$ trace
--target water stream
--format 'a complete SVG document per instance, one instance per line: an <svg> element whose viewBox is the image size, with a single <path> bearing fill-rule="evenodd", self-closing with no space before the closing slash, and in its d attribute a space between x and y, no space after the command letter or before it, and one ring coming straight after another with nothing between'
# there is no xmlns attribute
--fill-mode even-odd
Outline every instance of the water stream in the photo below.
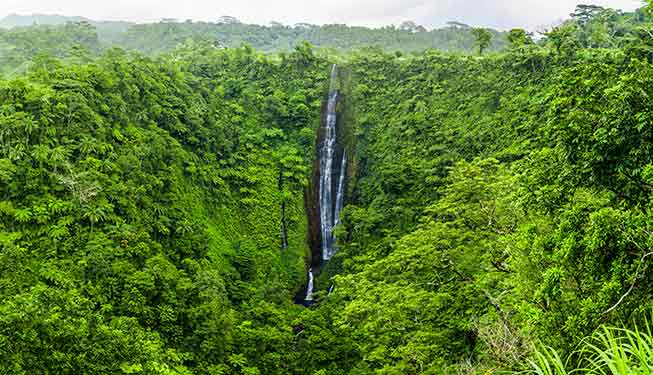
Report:
<svg viewBox="0 0 653 375"><path fill-rule="evenodd" d="M337 107L340 93L338 86L338 67L334 64L331 71L330 84L326 109L326 117L321 135L321 142L319 146L319 182L318 201L319 211L321 263L326 263L337 252L336 241L333 231L334 227L338 225L340 221L339 217L343 207L346 181L347 157L345 150L338 152L337 123ZM304 304L311 304L313 297L313 269L311 268L308 276L309 280Z"/></svg>
<svg viewBox="0 0 653 375"><path fill-rule="evenodd" d="M333 228L339 223L339 215L343 205L346 162L346 155L343 151L340 169L340 177L337 183L337 187L333 185L334 164L336 157L336 149L338 144L336 131L337 125L337 105L339 94L337 83L338 77L338 66L334 64L332 68L330 88L328 98L324 135L319 155L320 161L319 203L320 215L321 243L322 260L327 261L334 255L337 250L335 247L335 238L333 234ZM337 188L334 195L334 188ZM333 200L335 194L335 203Z"/></svg>

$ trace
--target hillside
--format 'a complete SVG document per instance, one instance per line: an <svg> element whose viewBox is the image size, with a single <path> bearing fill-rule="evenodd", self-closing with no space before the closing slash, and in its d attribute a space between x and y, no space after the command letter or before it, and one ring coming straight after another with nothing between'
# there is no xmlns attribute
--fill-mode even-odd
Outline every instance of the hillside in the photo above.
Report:
<svg viewBox="0 0 653 375"><path fill-rule="evenodd" d="M247 44L258 50L269 52L288 52L297 44L303 41L307 41L318 47L344 52L367 46L374 46L386 51L418 52L428 49L439 49L445 51L470 52L474 51L474 38L470 28L449 27L430 31L401 29L393 26L376 29L343 25L299 25L292 27L279 25L273 26L263 26L238 23L215 23L189 22L183 23L164 22L155 24L136 25L128 30L116 44L147 53L160 53L172 50L177 45L189 39L214 43L224 46L235 47ZM505 47L505 34L492 30L494 41L491 50L498 51Z"/></svg>
<svg viewBox="0 0 653 375"><path fill-rule="evenodd" d="M237 47L246 44L258 50L268 52L290 52L299 42L308 41L318 47L334 49L344 52L367 46L376 46L387 51L417 52L432 48L448 51L471 52L474 48L474 39L469 26L459 23L454 23L450 26L429 31L422 27L411 23L397 27L391 26L380 28L355 27L344 25L320 25L301 24L290 26L274 23L268 26L241 23L230 16L216 23L167 20L156 23L135 24L127 22L94 21L80 17L37 15L10 15L0 20L0 27L7 28L24 27L36 25L45 26L60 26L69 23L89 23L97 29L100 43L105 47L116 46L149 54L159 54L171 51L179 45L190 40L201 42L215 43L222 46ZM494 41L490 49L497 52L506 46L505 34L492 29Z"/></svg>
<svg viewBox="0 0 653 375"><path fill-rule="evenodd" d="M36 25L63 25L70 22L90 22L90 20L83 17L75 16L50 15L44 14L21 15L17 14L10 14L1 19L0 20L0 27L5 28L24 27Z"/></svg>
<svg viewBox="0 0 653 375"><path fill-rule="evenodd" d="M182 67L116 52L89 65L64 67L55 62L32 72L28 78L1 83L2 121L2 197L0 222L3 259L2 282L2 373L21 373L44 367L62 374L73 368L84 374L140 368L148 373L165 364L178 368L193 354L193 368L215 371L247 340L247 321L263 319L273 306L287 306L305 279L304 266L308 254L302 194L312 151L311 135L317 126L311 114L319 111L322 83L319 64L295 54L281 66L244 51L234 51L211 63L197 55ZM276 340L290 336L292 328L279 326ZM280 238L284 221L288 247L282 248Z"/></svg>

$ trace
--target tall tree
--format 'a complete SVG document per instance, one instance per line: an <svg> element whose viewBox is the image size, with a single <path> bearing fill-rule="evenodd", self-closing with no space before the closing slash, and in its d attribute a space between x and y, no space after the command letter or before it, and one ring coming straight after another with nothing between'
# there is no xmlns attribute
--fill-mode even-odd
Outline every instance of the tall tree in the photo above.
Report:
<svg viewBox="0 0 653 375"><path fill-rule="evenodd" d="M471 31L475 38L475 42L479 52L479 55L482 55L485 50L491 46L492 42L492 33L488 29L482 28L475 28Z"/></svg>
<svg viewBox="0 0 653 375"><path fill-rule="evenodd" d="M533 42L531 34L527 32L523 29L516 28L509 31L507 38L511 49L517 49L527 45L533 44Z"/></svg>

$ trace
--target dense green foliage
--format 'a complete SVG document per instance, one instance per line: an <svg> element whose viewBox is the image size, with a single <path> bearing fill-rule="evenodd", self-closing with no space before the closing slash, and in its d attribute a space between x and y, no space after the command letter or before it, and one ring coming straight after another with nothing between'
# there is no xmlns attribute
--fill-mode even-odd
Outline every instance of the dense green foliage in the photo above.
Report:
<svg viewBox="0 0 653 375"><path fill-rule="evenodd" d="M452 23L447 27L428 30L409 21L399 26L390 26L379 28L355 27L338 24L321 26L308 24L299 24L292 27L273 22L268 26L241 23L232 17L226 17L218 23L166 20L157 23L143 24L131 24L123 22L98 22L76 17L44 16L14 16L0 20L0 27L16 27L24 32L38 32L40 27L28 28L24 26L37 25L55 27L56 33L66 33L61 28L67 23L87 25L97 29L100 44L104 47L119 47L148 54L159 54L172 51L180 45L192 41L197 43L225 47L239 47L245 44L263 52L291 52L298 43L307 41L318 47L343 52L367 46L376 46L387 51L418 52L433 48L438 50L472 53L476 47L473 30L469 26L459 23ZM505 33L488 29L489 36L494 40L490 47L491 51L501 51L506 45ZM59 46L71 46L65 41L59 41ZM35 40L44 36L34 35ZM11 33L5 39L12 39ZM49 48L43 51L52 52Z"/></svg>
<svg viewBox="0 0 653 375"><path fill-rule="evenodd" d="M76 16L67 16L43 14L22 15L16 14L9 14L0 20L0 27L8 29L16 27L24 27L38 25L65 25L66 23L91 22L88 19Z"/></svg>
<svg viewBox="0 0 653 375"><path fill-rule="evenodd" d="M0 20L0 28L4 29L8 29L35 26L63 26L69 23L76 23L89 24L96 28L101 40L108 42L114 41L116 38L126 32L128 28L134 25L134 23L125 21L94 21L83 17L75 16L68 16L41 14L24 15L10 14Z"/></svg>
<svg viewBox="0 0 653 375"><path fill-rule="evenodd" d="M2 373L96 373L187 373L186 367L204 373L229 373L247 367L245 351L292 336L292 326L279 327L253 342L248 332L258 332L257 322L276 319L268 304L276 303L291 309L291 299L304 280L304 260L307 254L306 227L302 194L312 155L312 140L323 87L322 66L301 52L275 63L246 49L208 55L176 55L177 64L168 64L114 51L88 65L61 66L53 60L29 76L0 84L0 171L0 242L2 247L0 349ZM285 202L290 247L280 249L281 203ZM272 371L280 362L274 355L252 355Z"/></svg>
<svg viewBox="0 0 653 375"><path fill-rule="evenodd" d="M20 28L0 33L6 61L29 68L0 84L0 372L14 374L394 374L490 373L503 370L563 374L575 367L592 368L595 373L647 373L651 363L650 334L601 328L605 325L646 325L653 303L651 194L653 190L653 49L647 12L624 14L594 7L579 7L574 17L536 43L523 29L510 30L506 53L462 56L430 50L409 56L370 48L335 57L304 42L290 52L267 56L248 47L220 49L206 37L219 26L252 45L255 26L163 23L129 29L131 48L171 52L157 59L104 47L90 24ZM315 304L308 309L291 303L304 284L309 248L305 195L316 153L315 144L331 64L337 60L346 73L344 126L356 137L348 197L337 232L340 250L319 274ZM497 41L478 28L475 47L481 52ZM289 247L281 246L283 222L288 231ZM594 334L586 348L577 345Z"/></svg>
<svg viewBox="0 0 653 375"><path fill-rule="evenodd" d="M542 347L537 349L534 359L530 361L532 369L528 373L536 375L564 375L576 372L595 375L647 374L651 371L653 355L653 337L647 324L646 329L642 331L638 329L632 330L628 329L604 328L582 342L581 347L569 357L565 359L554 349L550 347ZM572 368L574 362L579 363L581 367Z"/></svg>
<svg viewBox="0 0 653 375"><path fill-rule="evenodd" d="M651 55L633 27L633 34L617 37L623 49L558 48L557 40L550 38L537 45L522 42L511 53L489 59L462 58L428 54L411 59L369 54L351 62L356 83L357 120L361 171L355 202L344 211L341 251L333 261L340 262L337 293L322 304L334 327L348 327L359 355L353 365L354 373L410 373L462 369L520 368L533 342L539 340L567 351L602 324L641 320L650 309L651 276L646 267L651 246L650 175L653 161L650 149ZM565 46L575 42L578 36L553 31ZM579 27L574 20L560 28Z"/></svg>
<svg viewBox="0 0 653 375"><path fill-rule="evenodd" d="M292 27L280 25L264 26L235 23L214 23L188 22L184 23L163 22L154 24L135 25L116 42L125 47L148 53L158 53L168 51L186 40L204 41L231 47L247 44L262 51L290 51L298 42L307 41L320 48L328 48L340 51L347 51L366 46L377 46L387 51L417 52L432 48L449 51L472 52L474 47L475 40L470 28L449 27L428 31L424 29L418 30L399 28L393 26L376 29L343 25L300 25ZM490 34L496 38L495 52L505 46L504 34L491 29Z"/></svg>
<svg viewBox="0 0 653 375"><path fill-rule="evenodd" d="M31 65L41 63L39 57L52 56L71 59L79 61L80 59L87 60L91 55L100 51L99 40L95 29L87 23L70 23L62 26L38 26L0 31L0 74L13 75L27 71Z"/></svg>

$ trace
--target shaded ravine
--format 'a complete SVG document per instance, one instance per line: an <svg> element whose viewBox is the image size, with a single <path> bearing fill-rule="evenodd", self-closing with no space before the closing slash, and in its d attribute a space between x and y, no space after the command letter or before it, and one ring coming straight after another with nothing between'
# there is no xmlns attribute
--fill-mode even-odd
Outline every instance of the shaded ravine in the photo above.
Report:
<svg viewBox="0 0 653 375"><path fill-rule="evenodd" d="M347 154L338 136L343 127L338 121L338 107L341 102L339 83L339 67L334 64L331 70L329 91L325 105L323 105L322 124L318 132L316 160L314 164L313 183L307 199L307 212L309 216L309 227L314 229L309 234L312 239L312 258L307 277L308 281L302 303L309 306L313 301L313 295L314 279L321 269L333 256L337 252L336 239L333 231L340 221L339 216L343 208L346 188L347 168Z"/></svg>
<svg viewBox="0 0 653 375"><path fill-rule="evenodd" d="M334 202L334 163L336 162L337 140L337 106L339 95L339 91L337 86L338 72L337 65L334 64L332 68L324 134L320 147L319 159L320 161L319 200L321 240L322 261L328 261L335 253L335 238L333 234L333 229L339 213L338 208L342 206L342 195L337 191L335 195L336 199ZM342 182L339 180L336 189ZM342 153L344 159L344 150Z"/></svg>

